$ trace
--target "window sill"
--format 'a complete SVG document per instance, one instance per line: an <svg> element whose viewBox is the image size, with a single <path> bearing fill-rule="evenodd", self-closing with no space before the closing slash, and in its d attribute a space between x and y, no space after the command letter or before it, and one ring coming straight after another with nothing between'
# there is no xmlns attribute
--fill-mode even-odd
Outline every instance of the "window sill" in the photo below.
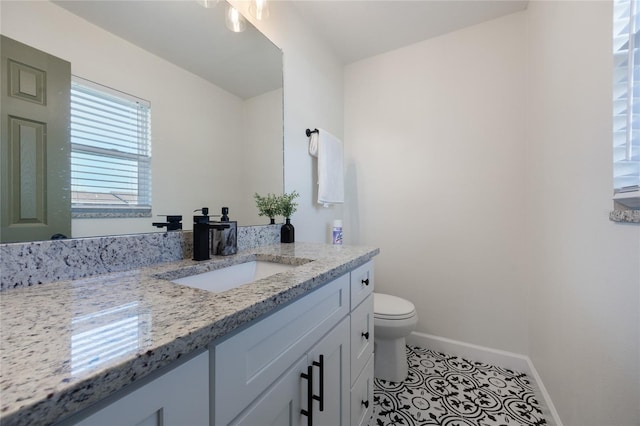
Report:
<svg viewBox="0 0 640 426"><path fill-rule="evenodd" d="M640 223L640 210L612 210L609 215L609 219L614 222L625 223Z"/></svg>
<svg viewBox="0 0 640 426"><path fill-rule="evenodd" d="M615 193L613 198L614 210L610 212L609 219L614 222L625 223L640 223L640 192L639 188L634 190L625 192Z"/></svg>
<svg viewBox="0 0 640 426"><path fill-rule="evenodd" d="M102 208L98 209L94 208L73 208L71 214L72 218L77 219L95 218L100 219L125 218L147 218L152 217L151 209L125 209L117 208L109 209Z"/></svg>

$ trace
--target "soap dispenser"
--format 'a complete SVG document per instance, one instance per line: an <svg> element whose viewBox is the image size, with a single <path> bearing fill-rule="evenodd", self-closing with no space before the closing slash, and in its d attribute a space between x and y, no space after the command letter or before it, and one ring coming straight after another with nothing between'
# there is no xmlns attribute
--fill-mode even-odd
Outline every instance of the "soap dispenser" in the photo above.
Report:
<svg viewBox="0 0 640 426"><path fill-rule="evenodd" d="M209 252L209 238L210 232L208 208L204 207L193 212L201 211L202 215L194 215L193 218L194 222L193 227L193 260L200 261L210 259Z"/></svg>
<svg viewBox="0 0 640 426"><path fill-rule="evenodd" d="M225 227L219 227L213 226L213 235L212 240L211 253L215 255L219 255L223 256L235 254L237 253L237 221L230 221L228 215L229 211L229 207L222 207L221 213L220 224L229 225Z"/></svg>

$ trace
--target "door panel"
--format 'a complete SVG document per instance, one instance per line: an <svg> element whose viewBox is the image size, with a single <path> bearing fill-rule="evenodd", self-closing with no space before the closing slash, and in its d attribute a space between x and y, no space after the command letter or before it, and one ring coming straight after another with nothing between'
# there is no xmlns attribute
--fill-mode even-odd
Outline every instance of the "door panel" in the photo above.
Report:
<svg viewBox="0 0 640 426"><path fill-rule="evenodd" d="M45 141L46 127L45 123L30 121L10 116L8 120L9 126L9 157L11 161L10 167L12 174L9 179L10 187L10 194L14 194L10 203L10 212L13 224L35 224L46 225L46 174L41 172L46 168L46 150Z"/></svg>
<svg viewBox="0 0 640 426"><path fill-rule="evenodd" d="M42 70L8 59L9 79L9 96L15 98L35 103L41 105L46 105L46 72ZM30 47L20 48L21 49L31 49Z"/></svg>
<svg viewBox="0 0 640 426"><path fill-rule="evenodd" d="M69 141L71 68L70 63L1 35L0 44L2 70L8 70L2 73L0 168L0 242L12 242L50 239L55 233L71 237L70 175L70 145Z"/></svg>

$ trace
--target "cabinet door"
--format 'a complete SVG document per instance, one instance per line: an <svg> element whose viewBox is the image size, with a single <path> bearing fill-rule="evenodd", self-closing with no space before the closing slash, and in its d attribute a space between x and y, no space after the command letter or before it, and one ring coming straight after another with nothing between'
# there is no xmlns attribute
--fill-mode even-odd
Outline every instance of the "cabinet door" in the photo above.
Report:
<svg viewBox="0 0 640 426"><path fill-rule="evenodd" d="M316 345L308 354L308 363L314 366L314 395L319 396L323 403L322 411L319 401L313 401L313 426L345 426L349 425L350 399L350 358L349 317L343 320ZM305 407L307 401L303 400L303 404ZM322 364L321 368L318 364Z"/></svg>
<svg viewBox="0 0 640 426"><path fill-rule="evenodd" d="M205 352L161 376L88 417L75 425L90 426L160 426L209 425L209 354Z"/></svg>
<svg viewBox="0 0 640 426"><path fill-rule="evenodd" d="M253 404L230 423L235 426L297 426L301 424L301 395L303 392L306 397L306 386L301 376L302 373L306 373L308 364L306 356L301 359L280 379L275 383Z"/></svg>

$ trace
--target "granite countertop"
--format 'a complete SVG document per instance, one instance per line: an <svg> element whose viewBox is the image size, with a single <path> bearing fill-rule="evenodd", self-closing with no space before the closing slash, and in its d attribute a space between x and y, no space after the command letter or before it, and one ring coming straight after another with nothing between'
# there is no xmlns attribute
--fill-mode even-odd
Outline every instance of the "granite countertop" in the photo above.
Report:
<svg viewBox="0 0 640 426"><path fill-rule="evenodd" d="M366 262L380 251L374 248L306 243L295 243L262 247L202 262L186 260L121 272L12 290L0 293L1 362L0 367L0 422L3 426L53 423L95 403L154 371L206 346L241 326L303 295L307 292ZM269 260L298 266L288 271L218 294L172 283L168 280L251 260Z"/></svg>

